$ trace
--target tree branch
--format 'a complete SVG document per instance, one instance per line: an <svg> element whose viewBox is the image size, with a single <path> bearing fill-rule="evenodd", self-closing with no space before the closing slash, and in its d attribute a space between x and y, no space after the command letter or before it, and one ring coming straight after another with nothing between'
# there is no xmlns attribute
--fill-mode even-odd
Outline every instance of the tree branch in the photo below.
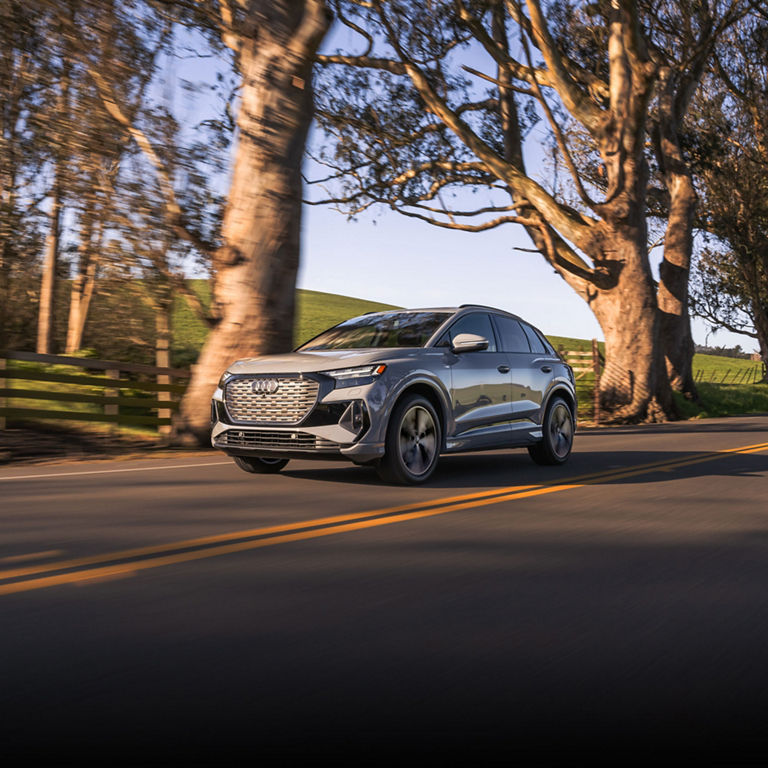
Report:
<svg viewBox="0 0 768 768"><path fill-rule="evenodd" d="M178 203L169 173L148 137L123 111L120 106L110 84L102 74L91 66L86 57L82 56L81 61L89 76L93 81L106 112L126 131L136 143L155 169L160 186L164 196L166 211L171 225L178 235L190 242L204 254L211 255L214 249L185 225L183 213ZM67 18L66 22L79 45L81 52L85 49L85 45L74 26Z"/></svg>
<svg viewBox="0 0 768 768"><path fill-rule="evenodd" d="M373 0L383 25L387 31L389 42L403 62L409 76L429 109L443 121L491 171L533 204L538 210L572 241L582 245L592 240L591 219L563 208L544 188L502 158L485 143L437 93L422 70L410 59L403 49L386 16L380 0Z"/></svg>
<svg viewBox="0 0 768 768"><path fill-rule="evenodd" d="M563 57L556 47L549 30L538 0L526 0L530 21L532 35L536 45L544 57L553 86L562 100L567 110L593 134L600 133L604 118L603 113L582 94L576 86L563 62Z"/></svg>

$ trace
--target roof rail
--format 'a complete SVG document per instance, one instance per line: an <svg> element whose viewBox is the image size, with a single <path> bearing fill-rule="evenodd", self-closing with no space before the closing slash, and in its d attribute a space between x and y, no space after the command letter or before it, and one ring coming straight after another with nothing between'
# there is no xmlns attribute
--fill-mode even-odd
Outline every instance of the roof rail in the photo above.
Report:
<svg viewBox="0 0 768 768"><path fill-rule="evenodd" d="M459 305L459 309L468 308L479 308L486 309L494 311L506 311L504 310L500 310L496 307L492 307L487 305L470 303L468 304L463 304Z"/></svg>

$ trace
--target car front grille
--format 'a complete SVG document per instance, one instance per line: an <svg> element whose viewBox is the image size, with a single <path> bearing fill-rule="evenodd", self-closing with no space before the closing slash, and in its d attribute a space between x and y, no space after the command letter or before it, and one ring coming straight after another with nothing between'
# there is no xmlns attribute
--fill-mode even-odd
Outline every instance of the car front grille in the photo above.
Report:
<svg viewBox="0 0 768 768"><path fill-rule="evenodd" d="M306 432L282 430L227 430L216 437L216 446L276 450L320 452L334 452L339 450L339 444Z"/></svg>
<svg viewBox="0 0 768 768"><path fill-rule="evenodd" d="M244 423L275 424L298 424L311 410L317 401L319 384L316 380L297 376L260 376L236 378L232 379L225 384L225 401L228 412L233 421Z"/></svg>

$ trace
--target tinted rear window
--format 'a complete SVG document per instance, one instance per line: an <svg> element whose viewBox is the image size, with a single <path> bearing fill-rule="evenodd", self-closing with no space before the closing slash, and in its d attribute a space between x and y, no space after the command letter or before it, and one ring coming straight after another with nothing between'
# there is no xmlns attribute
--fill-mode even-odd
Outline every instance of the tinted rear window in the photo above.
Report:
<svg viewBox="0 0 768 768"><path fill-rule="evenodd" d="M494 317L500 336L501 350L505 352L518 353L530 353L529 343L519 321L509 317L496 315Z"/></svg>

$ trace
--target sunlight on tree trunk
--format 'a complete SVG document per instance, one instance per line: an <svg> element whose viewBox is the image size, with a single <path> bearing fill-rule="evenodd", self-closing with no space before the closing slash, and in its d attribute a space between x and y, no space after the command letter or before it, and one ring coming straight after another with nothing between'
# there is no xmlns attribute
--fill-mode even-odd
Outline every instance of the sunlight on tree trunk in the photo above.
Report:
<svg viewBox="0 0 768 768"><path fill-rule="evenodd" d="M53 325L60 239L61 192L57 181L53 196L49 221L49 231L46 241L40 291L38 315L38 330L36 352L42 354L49 354L53 352Z"/></svg>
<svg viewBox="0 0 768 768"><path fill-rule="evenodd" d="M243 82L238 120L238 141L229 196L221 231L222 246L214 256L213 312L219 320L207 338L181 406L180 432L192 434L201 442L208 440L210 399L221 373L237 358L286 351L292 349L295 285L299 260L302 196L301 168L306 138L312 116L312 60L331 20L321 0L295 0L291 2L260 3L258 14L270 22L259 27L259 35L249 36L229 27L225 34L237 36L239 66Z"/></svg>

